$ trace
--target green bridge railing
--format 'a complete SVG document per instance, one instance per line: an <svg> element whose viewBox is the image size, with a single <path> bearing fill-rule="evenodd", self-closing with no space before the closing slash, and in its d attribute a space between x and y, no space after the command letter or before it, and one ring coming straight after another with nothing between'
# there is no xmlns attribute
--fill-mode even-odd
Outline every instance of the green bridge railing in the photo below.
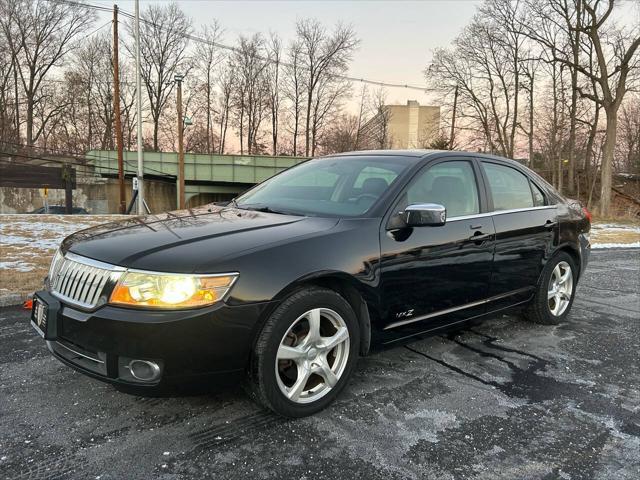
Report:
<svg viewBox="0 0 640 480"><path fill-rule="evenodd" d="M201 154L185 153L185 180L207 183L212 182L251 184L258 183L272 176L280 171L307 160L307 157L298 157L255 155L233 155ZM178 156L176 152L143 152L145 174L166 175L178 176ZM92 150L86 153L86 160L100 169L112 172L117 171L117 152L110 150ZM124 168L127 173L135 173L137 169L137 151L124 151Z"/></svg>

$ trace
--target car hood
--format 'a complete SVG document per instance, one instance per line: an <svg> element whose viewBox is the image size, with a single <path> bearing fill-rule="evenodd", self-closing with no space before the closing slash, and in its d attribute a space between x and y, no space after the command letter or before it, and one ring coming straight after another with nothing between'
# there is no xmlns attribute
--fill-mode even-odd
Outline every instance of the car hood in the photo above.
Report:
<svg viewBox="0 0 640 480"><path fill-rule="evenodd" d="M338 219L311 217L291 216L215 206L205 206L199 208L131 218L100 225L76 232L63 241L61 247L62 253L70 252L114 265L145 270L185 273L202 273L198 266L204 263L211 265L217 261L228 260L245 252L267 247L276 243L284 243L300 237L327 231L337 224Z"/></svg>

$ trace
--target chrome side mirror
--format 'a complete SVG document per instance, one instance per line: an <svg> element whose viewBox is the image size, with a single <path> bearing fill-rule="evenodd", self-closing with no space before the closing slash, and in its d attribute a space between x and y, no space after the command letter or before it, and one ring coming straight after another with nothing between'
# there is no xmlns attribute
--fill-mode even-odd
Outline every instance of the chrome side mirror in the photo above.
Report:
<svg viewBox="0 0 640 480"><path fill-rule="evenodd" d="M402 215L404 221L408 227L433 226L441 226L446 224L446 208L439 204L428 204L413 204L406 207Z"/></svg>

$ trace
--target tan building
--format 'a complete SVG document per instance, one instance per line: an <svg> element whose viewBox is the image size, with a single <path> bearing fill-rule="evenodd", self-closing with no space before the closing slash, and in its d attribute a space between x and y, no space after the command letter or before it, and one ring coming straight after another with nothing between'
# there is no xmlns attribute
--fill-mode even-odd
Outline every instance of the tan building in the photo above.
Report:
<svg viewBox="0 0 640 480"><path fill-rule="evenodd" d="M428 147L429 143L439 137L440 123L440 107L434 106L421 106L416 100L409 100L406 105L387 105L384 112L375 116L363 126L363 136L367 142L367 148L415 149Z"/></svg>

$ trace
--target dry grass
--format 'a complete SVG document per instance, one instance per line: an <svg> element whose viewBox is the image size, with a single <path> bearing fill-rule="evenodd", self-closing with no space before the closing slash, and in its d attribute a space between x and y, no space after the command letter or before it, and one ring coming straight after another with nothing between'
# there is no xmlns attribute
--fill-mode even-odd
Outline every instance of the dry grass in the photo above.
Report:
<svg viewBox="0 0 640 480"><path fill-rule="evenodd" d="M640 227L640 218L636 217L625 216L611 217L606 217L594 214L592 218L594 225L603 224L611 224L629 226L636 227Z"/></svg>
<svg viewBox="0 0 640 480"><path fill-rule="evenodd" d="M30 294L37 290L42 288L44 278L46 275L55 249L48 251L39 251L37 255L25 256L25 252L23 248L1 245L0 248L0 257L3 263L8 262L15 262L19 265L30 270L23 270L19 268L3 268L0 272L0 296L3 294L18 294L22 296Z"/></svg>
<svg viewBox="0 0 640 480"><path fill-rule="evenodd" d="M0 296L7 294L17 294L24 297L41 288L52 258L59 243L68 235L80 229L111 221L122 217L117 215L75 215L71 216L59 215L0 215Z"/></svg>
<svg viewBox="0 0 640 480"><path fill-rule="evenodd" d="M593 222L591 233L591 240L592 244L636 244L640 243L640 223L636 222L632 222L624 223L616 221L615 223L603 222Z"/></svg>

